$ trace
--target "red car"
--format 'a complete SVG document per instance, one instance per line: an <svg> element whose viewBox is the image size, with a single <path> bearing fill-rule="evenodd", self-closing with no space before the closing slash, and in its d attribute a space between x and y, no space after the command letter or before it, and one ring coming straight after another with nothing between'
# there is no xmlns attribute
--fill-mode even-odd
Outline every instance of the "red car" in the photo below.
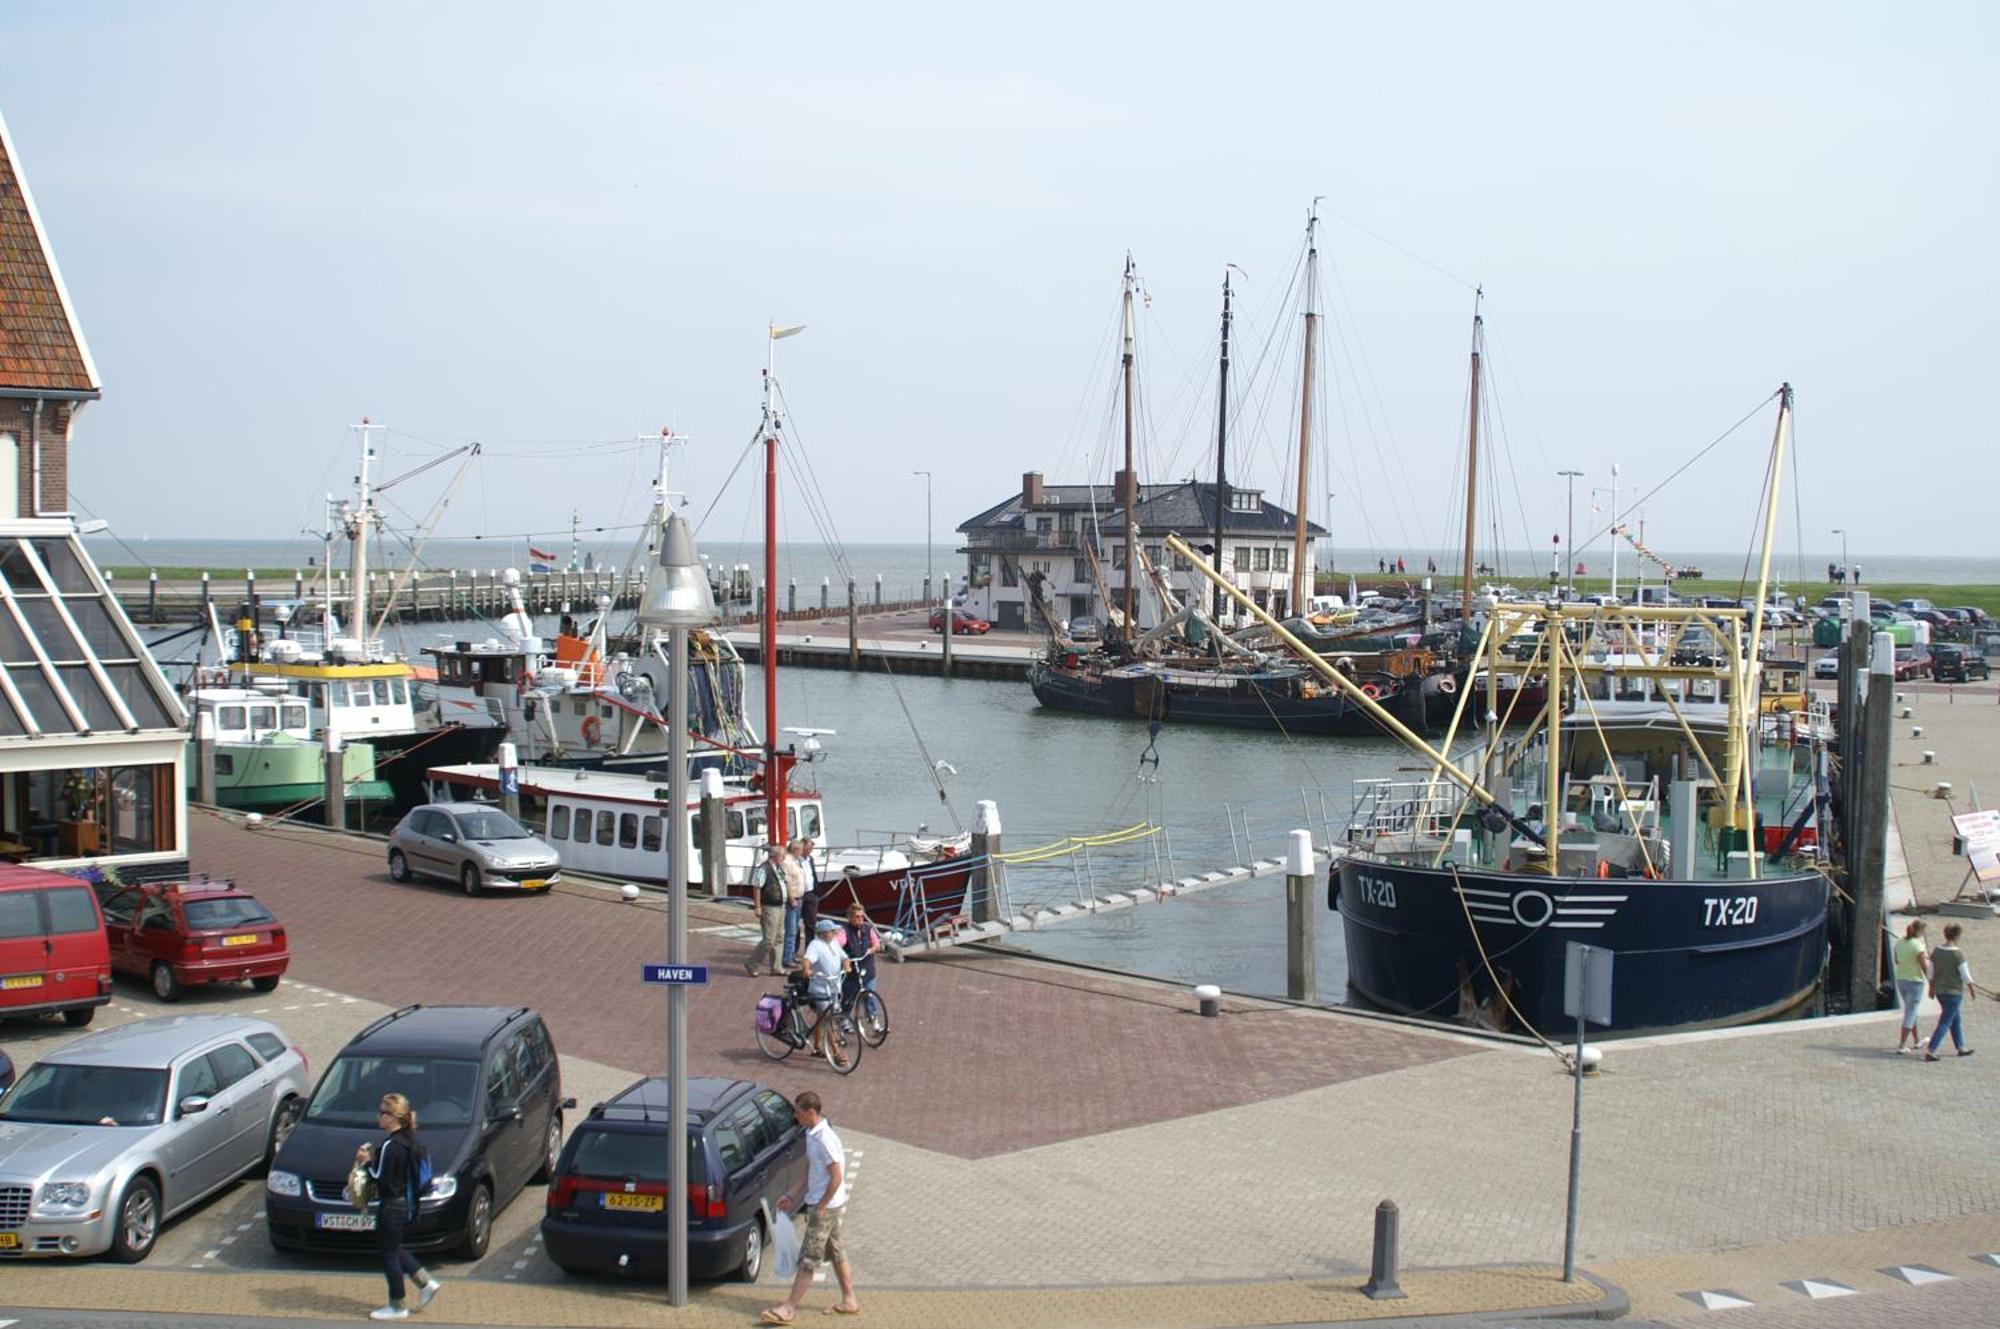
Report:
<svg viewBox="0 0 2000 1329"><path fill-rule="evenodd" d="M97 886L114 970L148 978L156 995L164 1001L176 1001L186 986L248 980L260 993L275 990L290 961L285 930L257 899L227 882L205 881L124 886L105 884Z"/></svg>
<svg viewBox="0 0 2000 1329"><path fill-rule="evenodd" d="M955 635L982 635L991 631L991 623L962 610L953 609L953 631ZM936 609L931 612L929 619L930 631L942 633L945 612L941 609Z"/></svg>
<svg viewBox="0 0 2000 1329"><path fill-rule="evenodd" d="M1927 677L1932 673L1929 654L1912 647L1896 647L1894 657L1893 676L1895 681L1904 681Z"/></svg>

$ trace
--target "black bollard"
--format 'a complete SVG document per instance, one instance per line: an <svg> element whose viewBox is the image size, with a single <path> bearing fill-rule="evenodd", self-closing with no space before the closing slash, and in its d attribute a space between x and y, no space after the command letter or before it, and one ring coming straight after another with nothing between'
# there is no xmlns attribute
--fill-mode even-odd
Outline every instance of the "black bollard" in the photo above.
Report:
<svg viewBox="0 0 2000 1329"><path fill-rule="evenodd" d="M1361 1291L1371 1299L1401 1299L1406 1297L1397 1280L1398 1250L1398 1208L1392 1200L1384 1199L1378 1206L1375 1213L1374 1246L1370 1278Z"/></svg>

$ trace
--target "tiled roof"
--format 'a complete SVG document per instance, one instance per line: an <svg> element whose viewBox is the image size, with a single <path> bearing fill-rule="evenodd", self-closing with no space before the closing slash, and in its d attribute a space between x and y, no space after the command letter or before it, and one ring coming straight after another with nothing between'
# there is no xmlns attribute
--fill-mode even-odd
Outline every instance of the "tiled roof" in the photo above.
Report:
<svg viewBox="0 0 2000 1329"><path fill-rule="evenodd" d="M73 320L69 304L4 123L0 119L0 390L97 393L99 387L90 358Z"/></svg>
<svg viewBox="0 0 2000 1329"><path fill-rule="evenodd" d="M1141 485L1137 515L1140 532L1148 538L1173 533L1196 535L1213 531L1217 487L1212 483L1188 481L1169 485ZM1043 485L1042 502L1031 509L1038 514L1069 510L1095 511L1100 532L1110 535L1122 529L1123 515L1110 484L1098 485ZM1296 514L1260 499L1256 510L1231 510L1225 522L1225 535L1287 535L1295 531ZM1018 491L1004 501L972 517L955 529L962 532L1020 529L1027 510ZM1329 532L1308 520L1308 535L1317 539ZM1232 485L1232 495L1246 492Z"/></svg>

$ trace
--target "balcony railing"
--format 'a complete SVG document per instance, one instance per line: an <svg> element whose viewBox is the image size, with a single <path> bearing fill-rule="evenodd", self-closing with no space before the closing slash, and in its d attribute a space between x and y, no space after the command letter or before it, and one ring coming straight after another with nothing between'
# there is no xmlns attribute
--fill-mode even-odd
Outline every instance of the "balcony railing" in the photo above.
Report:
<svg viewBox="0 0 2000 1329"><path fill-rule="evenodd" d="M1087 542L1082 531L991 531L969 534L965 552L1060 552L1081 553Z"/></svg>

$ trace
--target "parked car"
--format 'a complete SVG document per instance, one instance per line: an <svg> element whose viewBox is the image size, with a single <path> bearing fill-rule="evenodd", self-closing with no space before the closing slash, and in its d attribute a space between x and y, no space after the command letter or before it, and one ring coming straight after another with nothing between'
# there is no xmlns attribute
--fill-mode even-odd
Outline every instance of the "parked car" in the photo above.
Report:
<svg viewBox="0 0 2000 1329"><path fill-rule="evenodd" d="M146 978L162 1001L176 1001L185 987L220 982L249 981L259 993L275 990L290 961L285 930L257 899L229 883L204 881L123 886L101 883L96 889L104 917L113 970Z"/></svg>
<svg viewBox="0 0 2000 1329"><path fill-rule="evenodd" d="M478 896L488 889L543 891L560 880L559 859L552 847L495 806L470 802L427 804L410 810L391 832L386 859L391 877L403 883L418 873L457 881L469 896Z"/></svg>
<svg viewBox="0 0 2000 1329"><path fill-rule="evenodd" d="M952 613L953 634L958 635L983 635L991 630L991 623L963 609L953 608ZM929 615L929 631L942 633L944 620L944 610L935 608Z"/></svg>
<svg viewBox="0 0 2000 1329"><path fill-rule="evenodd" d="M139 1020L81 1038L41 1059L22 1074L0 1104L0 1204L10 1204L0 1236L0 1254L15 1256L94 1255L107 1252L121 1262L140 1262L152 1251L163 1222L267 1163L285 1144L310 1084L304 1056L275 1024L249 1017L180 1015Z"/></svg>
<svg viewBox="0 0 2000 1329"><path fill-rule="evenodd" d="M540 1231L549 1257L566 1271L664 1277L667 1262L669 1097L667 1081L656 1077L638 1081L592 1111L573 1133L555 1170ZM802 1199L806 1177L804 1135L784 1097L768 1087L740 1080L697 1078L689 1081L688 1187L690 1272L696 1277L758 1280L769 1236L765 1224Z"/></svg>
<svg viewBox="0 0 2000 1329"><path fill-rule="evenodd" d="M1917 647L1899 646L1895 648L1894 677L1897 681L1911 680L1930 676L1931 662L1928 653Z"/></svg>
<svg viewBox="0 0 2000 1329"><path fill-rule="evenodd" d="M375 1251L376 1206L358 1212L341 1194L359 1144L383 1141L376 1110L384 1093L406 1094L418 1115L419 1135L430 1153L435 1175L410 1222L404 1244L412 1250L455 1249L474 1260L486 1254L495 1217L527 1183L548 1180L562 1147L563 1125L560 1073L553 1042L539 1014L527 1007L409 1006L383 1017L357 1034L327 1067L300 1121L278 1152L266 1182L267 1229L272 1245L282 1250Z"/></svg>
<svg viewBox="0 0 2000 1329"><path fill-rule="evenodd" d="M100 909L89 885L75 876L22 866L0 866L0 1016L58 1013L72 1026L89 1025L97 1008L111 1000L112 978L108 941Z"/></svg>
<svg viewBox="0 0 2000 1329"><path fill-rule="evenodd" d="M1986 680L1991 677L1991 667L1986 659L1963 645L1947 644L1934 648L1931 658L1932 678L1942 682L1968 682L1974 679Z"/></svg>
<svg viewBox="0 0 2000 1329"><path fill-rule="evenodd" d="M1934 610L1936 606L1928 598L1915 597L1898 600L1895 604L1895 608L1915 614L1924 611Z"/></svg>
<svg viewBox="0 0 2000 1329"><path fill-rule="evenodd" d="M4 1093L15 1082L16 1070L13 1062L4 1050L0 1050L0 1095Z"/></svg>
<svg viewBox="0 0 2000 1329"><path fill-rule="evenodd" d="M1103 633L1102 623L1094 616L1079 616L1070 621L1067 632L1070 640L1078 642L1100 640Z"/></svg>
<svg viewBox="0 0 2000 1329"><path fill-rule="evenodd" d="M1813 668L1813 678L1825 680L1838 679L1841 662L1837 651L1822 656L1815 661Z"/></svg>
<svg viewBox="0 0 2000 1329"><path fill-rule="evenodd" d="M1976 606L1955 606L1949 607L1949 611L1958 616L1964 621L1974 626L1982 626L1991 621L1988 612Z"/></svg>

